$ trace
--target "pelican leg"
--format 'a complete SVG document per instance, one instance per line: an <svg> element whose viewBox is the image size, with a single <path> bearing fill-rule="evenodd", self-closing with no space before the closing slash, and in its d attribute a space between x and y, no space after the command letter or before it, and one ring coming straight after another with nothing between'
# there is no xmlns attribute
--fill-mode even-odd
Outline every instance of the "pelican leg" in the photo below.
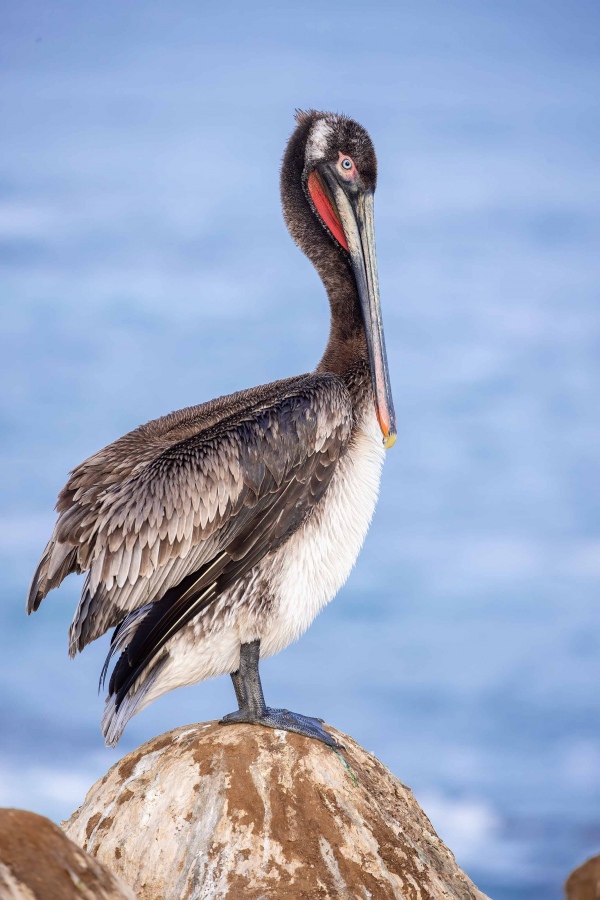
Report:
<svg viewBox="0 0 600 900"><path fill-rule="evenodd" d="M241 678L239 670L235 671L236 672L231 673L231 677L233 684L239 709L243 708L245 704L245 696L243 687L243 683Z"/></svg>
<svg viewBox="0 0 600 900"><path fill-rule="evenodd" d="M259 673L260 640L241 645L239 669L231 675L239 710L225 716L220 720L220 724L250 723L297 733L323 742L337 749L342 747L325 730L322 725L323 720L291 712L285 709L270 708L266 706Z"/></svg>

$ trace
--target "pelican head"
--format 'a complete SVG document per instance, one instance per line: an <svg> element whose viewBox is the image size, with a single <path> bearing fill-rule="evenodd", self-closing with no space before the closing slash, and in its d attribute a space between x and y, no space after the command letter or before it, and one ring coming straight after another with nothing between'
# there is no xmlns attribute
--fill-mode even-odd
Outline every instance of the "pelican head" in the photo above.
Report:
<svg viewBox="0 0 600 900"><path fill-rule="evenodd" d="M396 439L395 415L391 393L381 313L375 246L373 207L377 175L377 161L372 141L365 129L355 121L342 115L312 111L296 113L297 127L289 141L282 169L282 198L285 218L292 236L321 272L329 271L329 286L340 270L334 263L341 256L351 269L366 339L376 413L386 448L392 447Z"/></svg>

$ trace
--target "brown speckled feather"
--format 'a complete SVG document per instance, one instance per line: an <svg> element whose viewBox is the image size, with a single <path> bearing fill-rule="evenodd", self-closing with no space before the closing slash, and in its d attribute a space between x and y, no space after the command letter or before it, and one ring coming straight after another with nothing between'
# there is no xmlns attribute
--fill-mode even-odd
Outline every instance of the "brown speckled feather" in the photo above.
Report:
<svg viewBox="0 0 600 900"><path fill-rule="evenodd" d="M226 561L249 554L255 564L273 545L299 526L314 502L316 485L327 484L349 439L352 425L352 402L343 381L334 375L310 374L244 391L149 422L111 444L78 466L58 497L58 521L32 582L28 607L35 610L45 595L72 571L89 572L71 629L71 653L76 652L141 606L159 600L171 588L224 553ZM268 513L278 527L263 530L252 546L253 522L258 526Z"/></svg>

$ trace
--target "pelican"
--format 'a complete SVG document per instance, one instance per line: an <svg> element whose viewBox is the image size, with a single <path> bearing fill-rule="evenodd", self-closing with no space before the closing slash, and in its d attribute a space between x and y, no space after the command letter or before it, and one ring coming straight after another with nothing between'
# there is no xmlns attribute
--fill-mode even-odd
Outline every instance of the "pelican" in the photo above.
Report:
<svg viewBox="0 0 600 900"><path fill-rule="evenodd" d="M373 143L364 128L347 116L298 110L281 168L281 195L284 218L293 239L317 269L327 292L331 310L329 339L316 371L238 392L163 416L138 427L79 464L58 496L56 525L32 580L27 609L36 611L45 595L72 573L88 573L69 633L71 657L108 630L115 628L101 678L102 685L115 656L101 727L107 744L114 747L131 717L167 691L230 673L239 709L223 717L222 724L248 723L295 732L338 747L320 719L266 706L259 673L259 661L281 651L300 636L346 581L364 540L376 503L385 450L395 442L396 430L382 325L374 237L373 203L377 166Z"/></svg>

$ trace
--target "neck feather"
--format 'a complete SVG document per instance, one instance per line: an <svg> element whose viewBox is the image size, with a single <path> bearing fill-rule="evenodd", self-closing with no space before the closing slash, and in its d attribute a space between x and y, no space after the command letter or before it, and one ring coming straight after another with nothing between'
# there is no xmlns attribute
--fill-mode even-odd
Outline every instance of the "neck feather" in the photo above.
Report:
<svg viewBox="0 0 600 900"><path fill-rule="evenodd" d="M368 361L366 338L355 280L348 260L334 246L332 256L323 263L318 264L313 260L326 289L330 305L330 328L328 342L318 368L322 372L331 372L342 375L354 367L358 361Z"/></svg>
<svg viewBox="0 0 600 900"><path fill-rule="evenodd" d="M331 314L329 339L317 371L343 375L355 367L357 363L368 360L365 333L355 280L349 258L325 229L311 208L304 189L304 182L308 173L304 172L306 141L313 121L308 117L296 129L289 141L284 157L281 172L281 194L284 217L292 238L313 263L325 286L330 304Z"/></svg>

